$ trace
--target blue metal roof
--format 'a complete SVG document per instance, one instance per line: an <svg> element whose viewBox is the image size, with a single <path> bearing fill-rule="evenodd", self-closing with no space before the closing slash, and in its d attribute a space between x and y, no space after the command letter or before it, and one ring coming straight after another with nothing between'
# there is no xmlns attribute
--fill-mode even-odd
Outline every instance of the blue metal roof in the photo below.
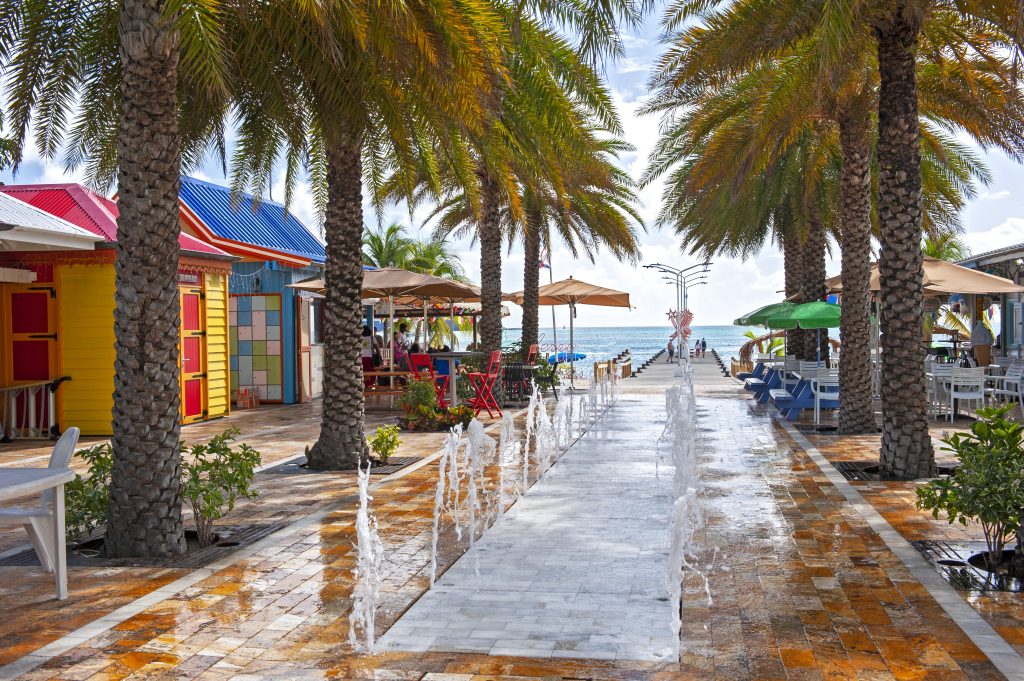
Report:
<svg viewBox="0 0 1024 681"><path fill-rule="evenodd" d="M181 179L180 197L214 234L219 237L301 256L317 263L324 263L326 259L324 246L296 217L293 212L288 212L282 204L264 199L256 203L252 194L242 193L236 205L232 205L232 194L230 188L184 176Z"/></svg>

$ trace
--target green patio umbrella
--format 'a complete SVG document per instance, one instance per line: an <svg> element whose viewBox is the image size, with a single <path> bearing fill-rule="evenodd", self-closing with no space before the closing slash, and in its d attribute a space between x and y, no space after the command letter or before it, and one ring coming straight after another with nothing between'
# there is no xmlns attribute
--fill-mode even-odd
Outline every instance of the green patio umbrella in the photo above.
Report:
<svg viewBox="0 0 1024 681"><path fill-rule="evenodd" d="M815 301L794 306L787 311L771 316L763 323L773 329L810 329L839 328L840 322L841 306L823 301Z"/></svg>
<svg viewBox="0 0 1024 681"><path fill-rule="evenodd" d="M796 307L794 303L785 301L765 306L738 318L734 321L734 325L745 326L751 326L764 325L769 318L777 315L781 315Z"/></svg>

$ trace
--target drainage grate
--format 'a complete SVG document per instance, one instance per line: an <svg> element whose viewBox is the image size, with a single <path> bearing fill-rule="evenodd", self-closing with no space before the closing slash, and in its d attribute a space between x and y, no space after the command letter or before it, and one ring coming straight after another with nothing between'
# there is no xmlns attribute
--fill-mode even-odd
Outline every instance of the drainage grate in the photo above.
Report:
<svg viewBox="0 0 1024 681"><path fill-rule="evenodd" d="M982 568L984 558L979 555L986 551L985 542L953 543L942 541L919 540L910 542L937 571L947 581L958 591L967 591L982 592L987 591L1024 592L1024 580L990 572Z"/></svg>
<svg viewBox="0 0 1024 681"><path fill-rule="evenodd" d="M856 481L879 481L879 464L874 461L836 461L831 463L847 480ZM948 465L938 465L938 476L947 476L952 474L956 470L956 466Z"/></svg>
<svg viewBox="0 0 1024 681"><path fill-rule="evenodd" d="M328 471L312 470L306 467L307 460L304 456L261 471L260 474L266 475L289 474L295 474L312 475L326 473L355 473L357 469L347 469L339 471ZM386 465L371 467L370 475L388 475L394 473L411 464L420 461L422 457L391 457Z"/></svg>
<svg viewBox="0 0 1024 681"><path fill-rule="evenodd" d="M177 568L202 568L283 528L284 523L215 527L218 540L214 545L203 548L192 548L182 555L166 558L108 558L102 555L102 538L96 537L80 543L74 547L69 546L67 553L67 565L74 567L154 567ZM15 566L40 566L39 561L33 549L28 549L0 560L0 567ZM194 534L191 530L185 534Z"/></svg>

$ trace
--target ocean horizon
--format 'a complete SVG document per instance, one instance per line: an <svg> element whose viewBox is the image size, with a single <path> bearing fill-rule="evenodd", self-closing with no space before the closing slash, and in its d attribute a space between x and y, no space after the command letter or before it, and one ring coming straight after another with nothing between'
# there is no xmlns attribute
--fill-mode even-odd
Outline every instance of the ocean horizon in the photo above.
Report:
<svg viewBox="0 0 1024 681"><path fill-rule="evenodd" d="M669 325L655 326L578 326L574 328L574 352L585 354L586 358L576 362L578 369L588 373L593 362L616 358L623 350L629 350L636 364L641 363L667 346L672 329ZM692 326L691 345L702 338L707 341L708 350L715 349L725 361L739 353L739 348L749 339L744 335L749 329L759 335L765 332L764 327L744 327L729 325ZM569 342L569 327L554 329L550 326L542 326L539 330L539 341L542 352L552 353L556 342L559 351L567 351ZM521 338L521 327L505 327L503 331L503 345L509 345ZM463 347L471 341L472 335L468 334Z"/></svg>

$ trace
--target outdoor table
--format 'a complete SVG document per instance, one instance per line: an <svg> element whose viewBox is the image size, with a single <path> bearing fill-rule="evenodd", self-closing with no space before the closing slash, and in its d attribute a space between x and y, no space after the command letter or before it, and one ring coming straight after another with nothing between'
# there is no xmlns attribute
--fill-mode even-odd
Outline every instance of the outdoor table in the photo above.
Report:
<svg viewBox="0 0 1024 681"><path fill-rule="evenodd" d="M457 377L457 373L455 365L456 360L476 356L482 356L486 353L479 352L457 351L450 351L446 352L432 352L428 354L433 359L447 360L449 371L449 385L450 397L449 402L452 407L457 406L457 392L456 387Z"/></svg>
<svg viewBox="0 0 1024 681"><path fill-rule="evenodd" d="M43 537L53 557L57 597L60 601L67 598L66 540L65 528L64 485L74 479L75 473L69 469L31 468L0 468L0 501L6 501L28 495L39 494L48 489L54 489L53 520L53 533L50 538Z"/></svg>

